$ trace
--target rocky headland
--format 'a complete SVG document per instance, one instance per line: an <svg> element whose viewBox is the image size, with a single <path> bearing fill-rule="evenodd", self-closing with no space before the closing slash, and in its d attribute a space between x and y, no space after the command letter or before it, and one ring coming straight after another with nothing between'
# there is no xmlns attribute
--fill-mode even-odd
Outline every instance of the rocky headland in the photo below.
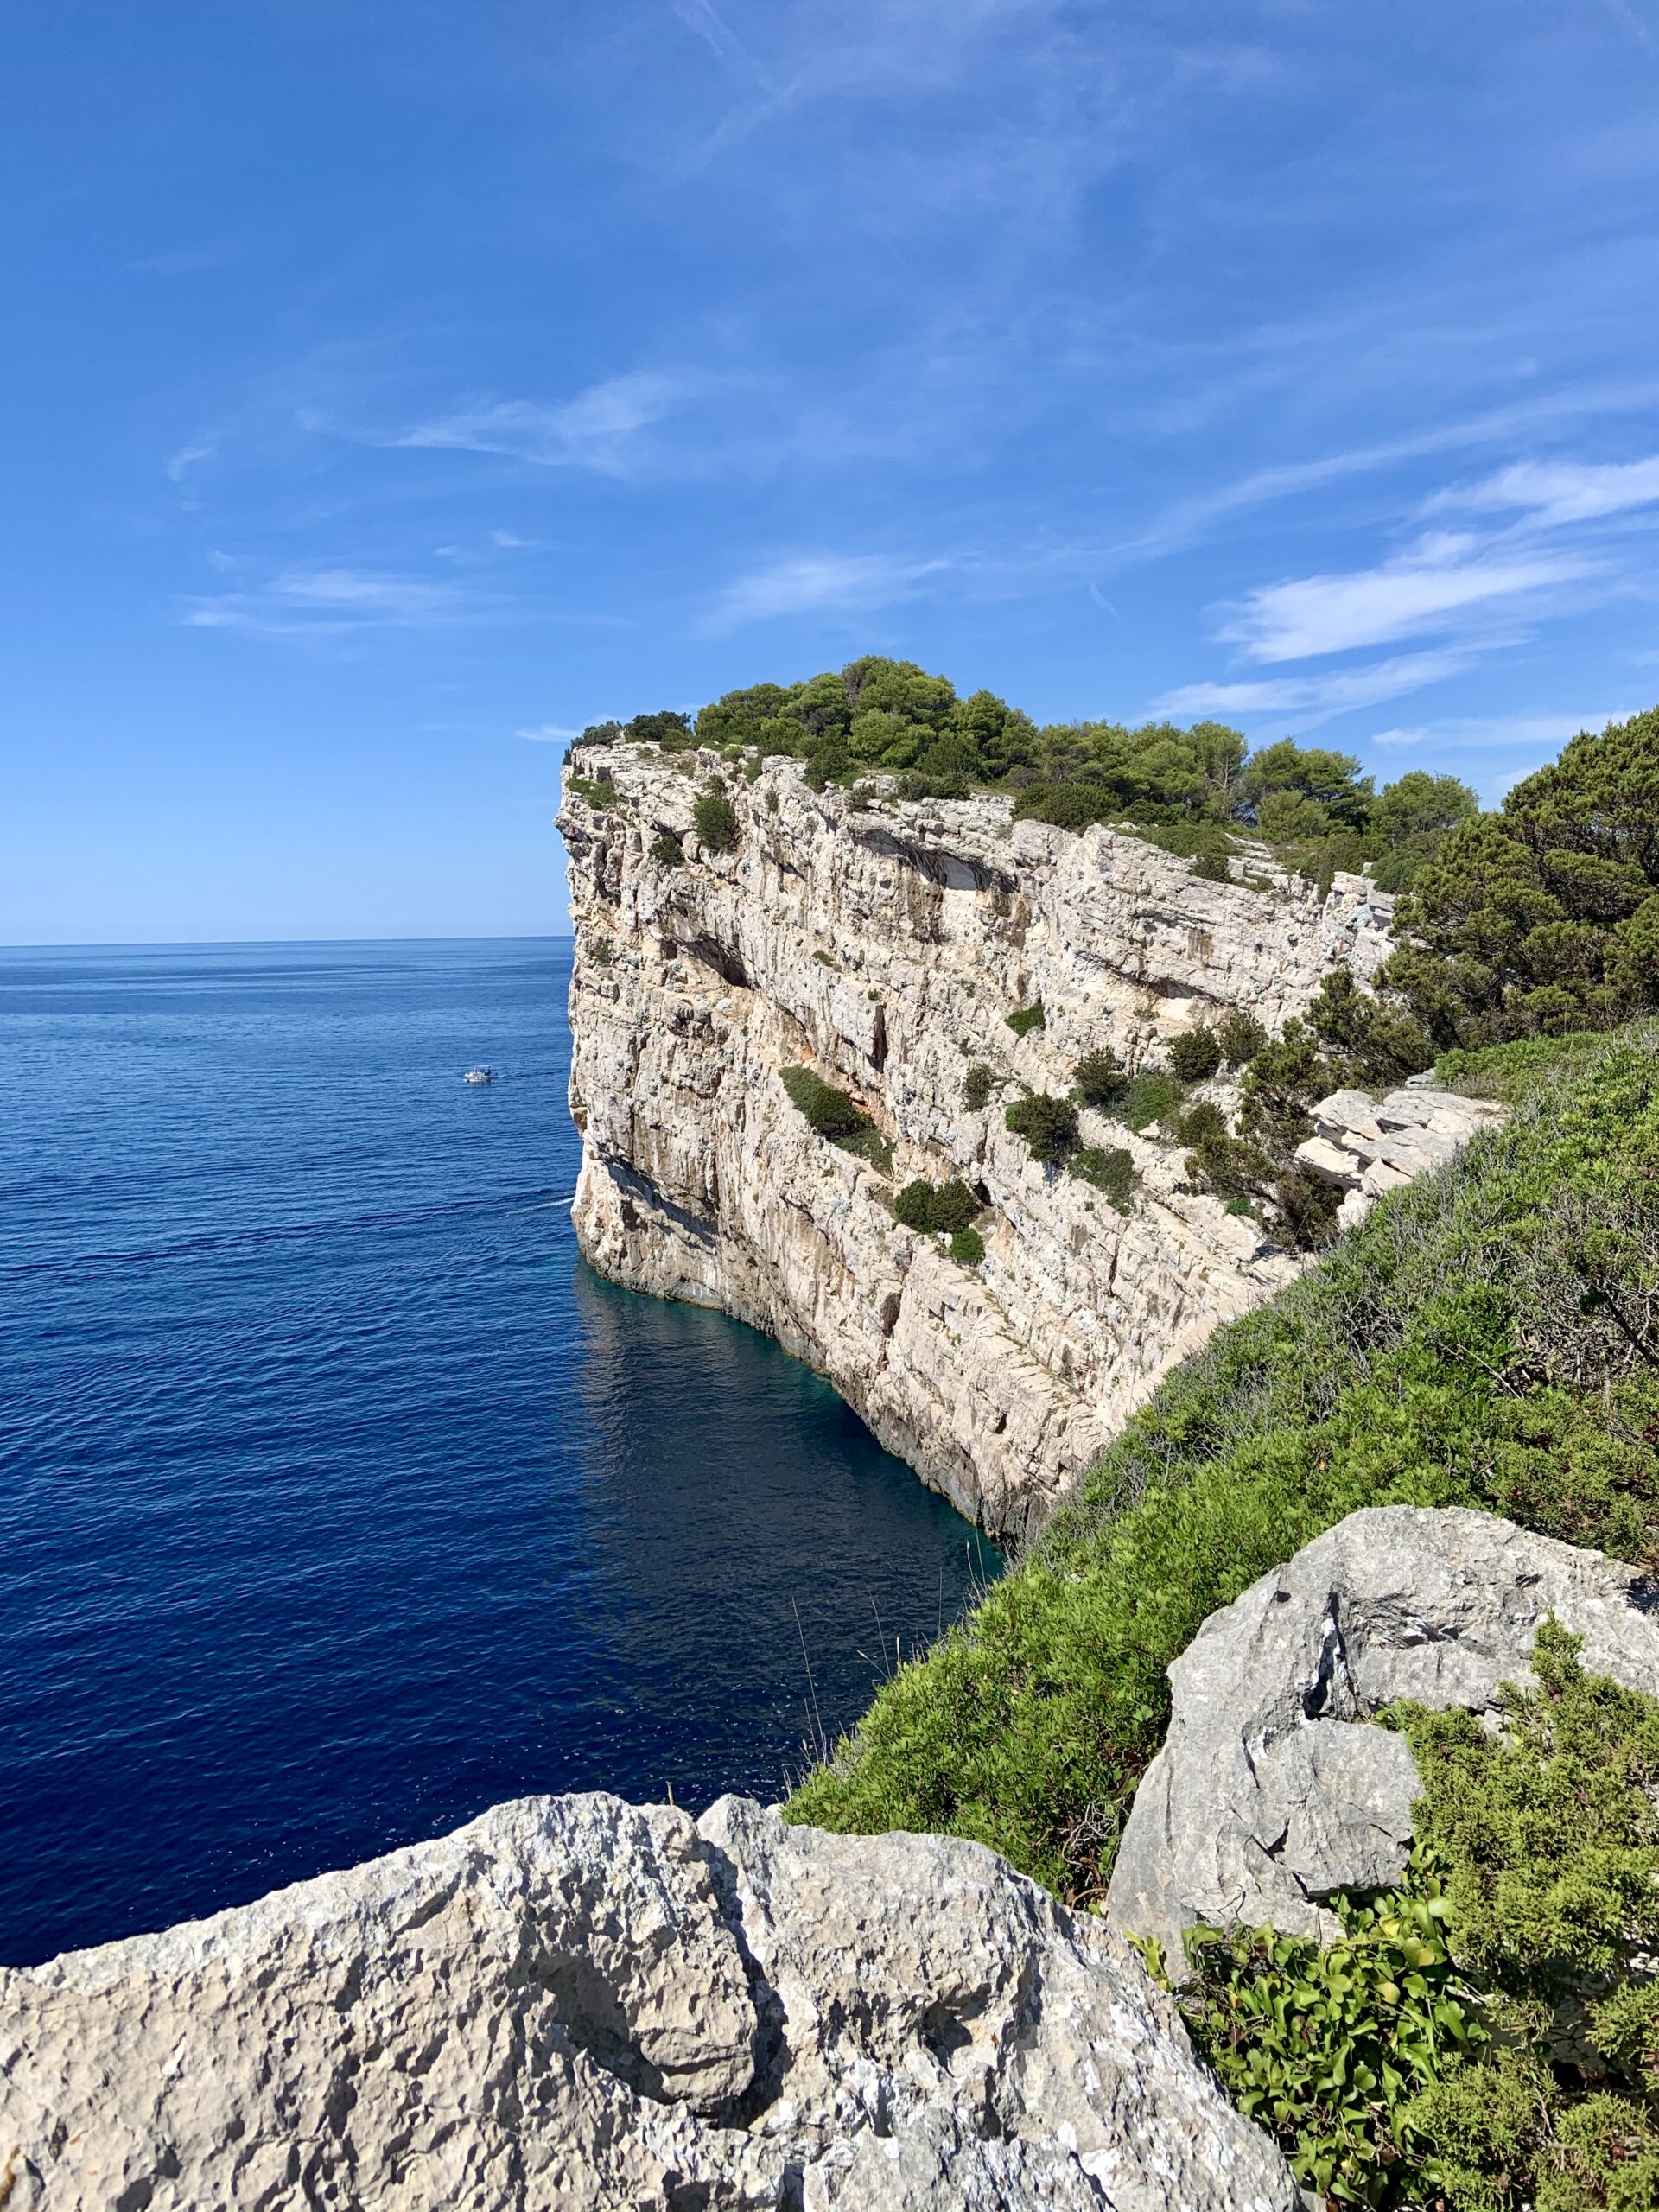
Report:
<svg viewBox="0 0 1659 2212"><path fill-rule="evenodd" d="M1306 1007L1335 967L1364 982L1389 953L1391 901L1363 876L1337 873L1323 888L1248 846L1216 879L1145 839L1097 824L1080 834L1012 817L1007 798L901 801L881 778L863 790L811 789L798 760L775 757L725 786L736 824L729 850L700 841L695 803L728 766L719 756L615 742L574 749L562 815L575 926L571 1105L584 1145L574 1215L582 1252L599 1270L626 1287L714 1305L762 1329L824 1373L884 1443L994 1535L1020 1540L1039 1527L1172 1365L1292 1280L1306 1263L1249 1216L1185 1185L1180 1143L1085 1108L1083 1142L1133 1162L1135 1196L1123 1210L1085 1179L1040 1163L1004 1117L1022 1091L1065 1095L1080 1055L1105 1046L1131 1069L1156 1067L1174 1039L1242 1008L1272 1033ZM1350 1091L1333 1100L1306 1164L1346 1192L1344 1222L1386 1190L1446 1158L1497 1110L1440 1093L1376 1103ZM893 1193L912 1179L964 1181L982 1205L983 1262L969 1267L893 1216ZM875 1125L874 1159L826 1142L791 1102L783 1071L804 1067L847 1091ZM1192 1093L1230 1109L1237 1090L1223 1071ZM974 1067L992 1077L982 1104L963 1096ZM1008 1025L1040 1006L1041 1024Z"/></svg>

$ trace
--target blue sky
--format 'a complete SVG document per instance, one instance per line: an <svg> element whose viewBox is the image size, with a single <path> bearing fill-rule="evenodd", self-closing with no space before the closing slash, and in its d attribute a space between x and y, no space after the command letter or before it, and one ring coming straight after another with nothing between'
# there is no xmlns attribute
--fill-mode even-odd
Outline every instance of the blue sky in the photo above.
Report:
<svg viewBox="0 0 1659 2212"><path fill-rule="evenodd" d="M1378 770L1450 767L1493 797L1576 728L1659 700L1659 0L1094 5L982 0L60 0L14 19L0 100L0 220L9 308L0 943L538 931L566 926L552 816L563 734L585 723L889 651L1052 717L1220 715L1259 740L1314 734Z"/></svg>

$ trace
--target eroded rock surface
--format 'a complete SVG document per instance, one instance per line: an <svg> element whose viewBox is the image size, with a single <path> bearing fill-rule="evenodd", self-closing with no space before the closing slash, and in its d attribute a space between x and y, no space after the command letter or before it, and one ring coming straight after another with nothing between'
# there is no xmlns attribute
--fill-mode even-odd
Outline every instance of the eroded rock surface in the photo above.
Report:
<svg viewBox="0 0 1659 2212"><path fill-rule="evenodd" d="M1339 1090L1313 1108L1316 1134L1297 1148L1296 1158L1316 1174L1344 1192L1338 1218L1345 1228L1362 1221L1378 1198L1456 1158L1475 1135L1505 1121L1508 1110L1500 1104L1443 1090L1421 1079L1378 1098L1357 1090Z"/></svg>
<svg viewBox="0 0 1659 2212"><path fill-rule="evenodd" d="M1210 1618L1169 1673L1173 1704L1168 1737L1138 1789L1114 1871L1108 1910L1117 1926L1159 1939L1179 1967L1183 1930L1194 1923L1261 1925L1330 1941L1338 1924L1319 1901L1340 1889L1384 1886L1405 1872L1419 1779L1406 1739L1368 1718L1395 1699L1484 1713L1496 1708L1499 1683L1526 1680L1538 1625L1551 1614L1584 1639L1584 1664L1633 1688L1659 1695L1659 1594L1631 1567L1470 1510L1392 1507L1356 1512Z"/></svg>
<svg viewBox="0 0 1659 2212"><path fill-rule="evenodd" d="M1292 1279L1303 1263L1215 1198L1184 1189L1184 1148L1168 1132L1084 1113L1084 1143L1129 1154L1141 1180L1127 1217L1083 1179L1037 1164L1003 1116L1022 1088L1065 1095L1081 1053L1104 1046L1141 1067L1182 1032L1245 1007L1272 1029L1304 1007L1337 963L1365 980L1388 951L1390 901L1363 878L1338 874L1325 898L1256 852L1219 883L1140 839L1097 826L1079 836L1011 817L1006 799L907 803L807 789L797 761L769 760L753 785L725 770L741 835L731 853L701 852L691 812L719 760L622 745L576 749L562 816L576 931L571 1105L584 1141L574 1218L583 1252L604 1273L630 1287L717 1306L766 1331L825 1373L885 1443L996 1535L1018 1537L1042 1521L1172 1365ZM891 1217L891 1191L912 1178L966 1180L985 1200L983 1266L969 1268ZM854 1094L892 1145L891 1177L813 1134L779 1082L798 1063ZM988 1106L968 1109L963 1078L979 1063L995 1078ZM1017 1037L1006 1016L1039 1001L1046 1025ZM1224 1079L1195 1093L1230 1107L1236 1094ZM684 865L664 865L664 836L683 838Z"/></svg>
<svg viewBox="0 0 1659 2212"><path fill-rule="evenodd" d="M0 2196L7 2206L197 2212L207 2207L377 2207L387 2212L578 2212L775 2207L809 2212L1292 2212L1297 2196L1276 2151L1230 2107L1122 1937L1097 1918L1074 1918L982 1847L931 1837L844 1838L796 1828L747 1801L724 1798L702 1818L588 1795L502 1805L454 1834L162 1933L0 1974Z"/></svg>

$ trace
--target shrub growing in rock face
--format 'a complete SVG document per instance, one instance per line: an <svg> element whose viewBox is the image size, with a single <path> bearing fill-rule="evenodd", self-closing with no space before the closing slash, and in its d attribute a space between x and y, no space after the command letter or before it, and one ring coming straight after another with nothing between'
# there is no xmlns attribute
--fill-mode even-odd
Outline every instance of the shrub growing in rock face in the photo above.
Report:
<svg viewBox="0 0 1659 2212"><path fill-rule="evenodd" d="M1173 1133L1179 1141L1192 1147L1228 1135L1227 1118L1221 1108L1211 1101L1199 1100L1183 1110L1175 1122Z"/></svg>
<svg viewBox="0 0 1659 2212"><path fill-rule="evenodd" d="M1122 1148L1082 1147L1072 1153L1067 1162L1068 1171L1102 1192L1118 1212L1128 1215L1139 1179L1131 1154Z"/></svg>
<svg viewBox="0 0 1659 2212"><path fill-rule="evenodd" d="M927 1233L953 1233L969 1228L981 1211L980 1202L967 1185L957 1179L938 1185L918 1178L905 1185L893 1202L894 1217L905 1226Z"/></svg>
<svg viewBox="0 0 1659 2212"><path fill-rule="evenodd" d="M990 1067L984 1063L976 1063L969 1068L964 1079L963 1097L964 1106L969 1111L980 1112L988 1104L995 1078Z"/></svg>
<svg viewBox="0 0 1659 2212"><path fill-rule="evenodd" d="M1315 1250L1328 1243L1336 1234L1336 1217L1342 1200L1342 1192L1303 1166L1294 1165L1278 1178L1273 1187L1273 1198L1292 1243L1301 1250Z"/></svg>
<svg viewBox="0 0 1659 2212"><path fill-rule="evenodd" d="M680 866L683 858L682 840L671 832L663 832L654 839L650 849L650 856L659 868L669 869Z"/></svg>
<svg viewBox="0 0 1659 2212"><path fill-rule="evenodd" d="M699 796L693 805L693 823L698 840L705 850L721 854L734 849L740 836L740 823L736 810L723 791L712 788Z"/></svg>
<svg viewBox="0 0 1659 2212"><path fill-rule="evenodd" d="M1079 1135L1077 1109L1069 1099L1060 1099L1040 1094L1031 1094L1006 1109L1006 1127L1024 1139L1035 1159L1046 1164L1059 1164L1076 1148Z"/></svg>
<svg viewBox="0 0 1659 2212"><path fill-rule="evenodd" d="M1120 1118L1130 1128L1139 1132L1167 1117L1179 1103L1183 1095L1182 1084L1168 1072L1149 1069L1135 1077L1124 1090L1116 1109Z"/></svg>
<svg viewBox="0 0 1659 2212"><path fill-rule="evenodd" d="M1099 1109L1108 1108L1119 1098L1129 1081L1128 1074L1115 1052L1109 1048L1098 1048L1083 1055L1074 1067L1074 1081L1078 1096L1084 1104Z"/></svg>
<svg viewBox="0 0 1659 2212"><path fill-rule="evenodd" d="M782 1070L782 1078L789 1096L817 1134L831 1139L850 1135L868 1126L868 1118L848 1093L831 1085L803 1066Z"/></svg>
<svg viewBox="0 0 1659 2212"><path fill-rule="evenodd" d="M1006 1018L1007 1026L1019 1037L1023 1037L1033 1031L1044 1028L1046 1025L1045 1009L1039 1001L1011 1013Z"/></svg>
<svg viewBox="0 0 1659 2212"><path fill-rule="evenodd" d="M1264 1027L1244 1008L1234 1007L1224 1016L1217 1033L1223 1056L1229 1067L1238 1067L1253 1058L1268 1042L1268 1033Z"/></svg>
<svg viewBox="0 0 1659 2212"><path fill-rule="evenodd" d="M1207 1027L1201 1026L1174 1038L1169 1048L1170 1070L1180 1082L1202 1082L1216 1073L1222 1064L1222 1047L1217 1033Z"/></svg>
<svg viewBox="0 0 1659 2212"><path fill-rule="evenodd" d="M984 1260L985 1246L982 1235L973 1227L965 1227L952 1233L949 1249L951 1258L963 1265L977 1266Z"/></svg>

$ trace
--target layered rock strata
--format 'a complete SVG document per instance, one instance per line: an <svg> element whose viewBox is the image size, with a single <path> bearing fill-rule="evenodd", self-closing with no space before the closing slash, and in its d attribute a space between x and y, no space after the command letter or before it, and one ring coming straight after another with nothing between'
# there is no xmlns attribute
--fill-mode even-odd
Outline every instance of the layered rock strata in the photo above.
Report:
<svg viewBox="0 0 1659 2212"><path fill-rule="evenodd" d="M1297 2194L1276 2150L1230 2108L1125 1942L1098 1918L1073 1918L983 1847L929 1837L843 1838L795 1828L747 1801L724 1798L702 1818L593 1796L525 1800L499 1807L454 1834L168 1931L0 1974L0 2198L8 2209L378 2207L384 2212L1293 2212Z"/></svg>
<svg viewBox="0 0 1659 2212"><path fill-rule="evenodd" d="M1338 1217L1344 1228L1362 1221L1378 1198L1455 1158L1472 1137L1507 1118L1501 1104L1441 1090L1419 1078L1379 1099L1356 1090L1342 1090L1320 1101L1313 1109L1316 1134L1299 1147L1294 1156L1310 1171L1344 1192Z"/></svg>
<svg viewBox="0 0 1659 2212"><path fill-rule="evenodd" d="M762 1329L825 1373L883 1442L995 1535L1018 1539L1045 1517L1173 1363L1291 1280L1303 1262L1268 1241L1257 1221L1183 1188L1183 1147L1092 1111L1082 1116L1084 1145L1130 1154L1139 1185L1127 1215L1079 1177L1038 1164L1003 1116L1021 1090L1065 1094L1082 1052L1103 1046L1141 1068L1182 1032L1244 1007L1272 1030L1303 1007L1338 963L1365 980L1387 952L1389 901L1362 877L1338 874L1325 895L1252 852L1218 882L1141 839L1099 826L1079 835L1012 818L1007 801L917 802L805 785L798 762L772 759L752 783L702 756L621 745L575 748L562 814L578 944L572 983L572 1109L584 1141L574 1218L583 1252L601 1272L630 1287L720 1306ZM983 1201L984 1263L969 1268L893 1218L892 1192L912 1178L966 1180ZM787 1096L780 1071L800 1065L852 1093L892 1149L888 1173L817 1135ZM732 850L703 850L693 827L694 801L723 772L739 827ZM964 1077L977 1064L992 1071L990 1101L977 1111L964 1103ZM1016 1035L1006 1017L1040 1001L1045 1025ZM1200 1093L1230 1103L1223 1082Z"/></svg>
<svg viewBox="0 0 1659 2212"><path fill-rule="evenodd" d="M1320 1902L1339 1890L1382 1888L1405 1872L1420 1782L1407 1739L1369 1718L1395 1700L1494 1713L1500 1683L1525 1681L1539 1625L1551 1615L1584 1640L1585 1667L1649 1694L1659 1694L1659 1631L1652 1588L1634 1568L1471 1510L1392 1507L1357 1511L1210 1618L1169 1673L1173 1701L1167 1738L1139 1787L1114 1869L1107 1910L1118 1926L1160 1939L1179 1965L1183 1930L1195 1923L1273 1925L1282 1932L1334 1940L1339 1923Z"/></svg>

